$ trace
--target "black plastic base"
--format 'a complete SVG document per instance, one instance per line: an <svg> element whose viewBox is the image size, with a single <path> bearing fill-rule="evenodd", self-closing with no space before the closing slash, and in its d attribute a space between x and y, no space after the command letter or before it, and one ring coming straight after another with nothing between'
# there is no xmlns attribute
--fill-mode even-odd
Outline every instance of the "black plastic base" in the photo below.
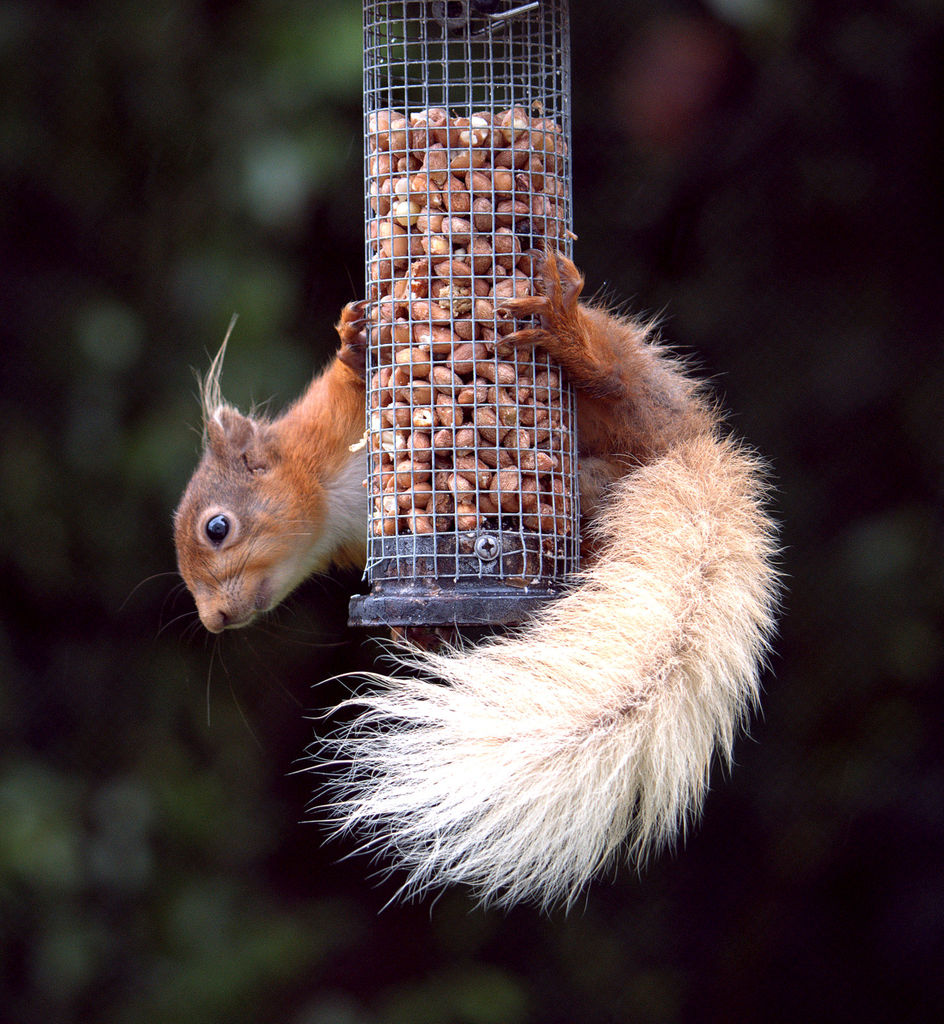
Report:
<svg viewBox="0 0 944 1024"><path fill-rule="evenodd" d="M353 626L385 626L396 627L429 626L474 626L509 625L521 622L550 601L559 598L564 591L558 588L527 587L517 590L511 587L498 588L464 580L461 585L446 581L409 580L401 583L389 582L376 586L371 593L352 597L349 607L349 624Z"/></svg>

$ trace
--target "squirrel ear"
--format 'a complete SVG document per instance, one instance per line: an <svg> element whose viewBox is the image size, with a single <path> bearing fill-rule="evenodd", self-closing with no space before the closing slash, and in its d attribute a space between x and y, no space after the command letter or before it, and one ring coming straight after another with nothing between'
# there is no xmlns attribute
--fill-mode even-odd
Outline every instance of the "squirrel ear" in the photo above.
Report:
<svg viewBox="0 0 944 1024"><path fill-rule="evenodd" d="M223 406L211 417L206 426L208 447L218 459L242 459L251 473L267 470L277 457L277 451L266 425L243 415L231 407Z"/></svg>
<svg viewBox="0 0 944 1024"><path fill-rule="evenodd" d="M217 457L223 458L227 455L241 454L250 441L255 430L255 426L251 420L229 406L220 406L206 422L207 444Z"/></svg>

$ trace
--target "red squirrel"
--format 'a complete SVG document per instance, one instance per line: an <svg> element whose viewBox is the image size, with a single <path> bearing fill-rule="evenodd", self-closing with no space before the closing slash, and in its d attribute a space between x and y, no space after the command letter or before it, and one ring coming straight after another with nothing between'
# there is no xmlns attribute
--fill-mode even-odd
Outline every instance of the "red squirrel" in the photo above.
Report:
<svg viewBox="0 0 944 1024"><path fill-rule="evenodd" d="M591 553L566 594L516 630L471 646L434 651L403 647L401 661L415 670L410 675L371 675L369 689L344 705L357 710L352 722L323 743L335 767L335 793L325 812L337 830L363 836L363 850L387 854L392 869L406 870L401 895L416 895L448 883L467 884L485 903L570 903L620 851L636 862L674 839L699 812L715 755L729 762L734 737L758 699L759 673L773 633L777 601L776 530L765 509L765 479L758 459L721 431L719 415L700 387L639 323L579 301L584 280L570 260L550 252L544 261L542 294L505 301L509 311L537 322L509 337L518 346L540 345L565 369L577 393L581 507ZM332 564L363 564L366 515L363 452L353 451L364 427L364 306L346 306L338 326L341 351L298 401L274 421L244 417L219 399L219 355L203 390L206 450L174 517L179 568L209 631L245 625L280 601L308 574Z"/></svg>

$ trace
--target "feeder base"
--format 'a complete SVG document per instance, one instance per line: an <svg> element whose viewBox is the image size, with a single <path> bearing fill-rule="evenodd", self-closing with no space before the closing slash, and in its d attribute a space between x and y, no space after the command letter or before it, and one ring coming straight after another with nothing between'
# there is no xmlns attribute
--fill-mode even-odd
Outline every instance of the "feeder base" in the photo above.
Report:
<svg viewBox="0 0 944 1024"><path fill-rule="evenodd" d="M401 583L391 582L376 585L369 594L352 597L349 607L349 625L401 627L444 626L458 627L471 626L508 625L522 622L548 602L559 598L564 591L560 588L539 586L516 588L476 585L473 593L467 580L460 584L449 580L414 580Z"/></svg>

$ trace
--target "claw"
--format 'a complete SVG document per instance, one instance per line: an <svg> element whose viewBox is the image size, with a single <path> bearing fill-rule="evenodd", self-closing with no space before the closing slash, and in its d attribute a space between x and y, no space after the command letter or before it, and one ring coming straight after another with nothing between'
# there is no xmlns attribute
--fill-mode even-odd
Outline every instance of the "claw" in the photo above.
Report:
<svg viewBox="0 0 944 1024"><path fill-rule="evenodd" d="M556 252L548 251L544 257L538 276L544 294L504 300L500 308L519 318L534 316L540 317L541 327L546 331L553 331L556 323L574 315L575 308L584 285L583 279L573 262Z"/></svg>
<svg viewBox="0 0 944 1024"><path fill-rule="evenodd" d="M364 299L347 304L343 309L336 329L342 342L338 357L346 365L362 376L366 376L367 349L366 316L367 303Z"/></svg>
<svg viewBox="0 0 944 1024"><path fill-rule="evenodd" d="M548 296L558 315L571 313L578 300L584 285L584 279L572 261L557 252L549 251L546 255L542 274L543 278L545 295Z"/></svg>
<svg viewBox="0 0 944 1024"><path fill-rule="evenodd" d="M539 347L547 348L550 338L550 333L541 327L534 327L532 328L524 328L506 336L502 339L504 343L509 343L516 346L536 348Z"/></svg>
<svg viewBox="0 0 944 1024"><path fill-rule="evenodd" d="M366 325L366 312L367 304L366 300L359 300L347 304L342 310L341 316L336 328L343 341L352 333L360 333Z"/></svg>
<svg viewBox="0 0 944 1024"><path fill-rule="evenodd" d="M546 296L528 296L506 299L500 304L499 309L507 311L517 318L522 318L535 315L544 315L549 309L550 303Z"/></svg>

